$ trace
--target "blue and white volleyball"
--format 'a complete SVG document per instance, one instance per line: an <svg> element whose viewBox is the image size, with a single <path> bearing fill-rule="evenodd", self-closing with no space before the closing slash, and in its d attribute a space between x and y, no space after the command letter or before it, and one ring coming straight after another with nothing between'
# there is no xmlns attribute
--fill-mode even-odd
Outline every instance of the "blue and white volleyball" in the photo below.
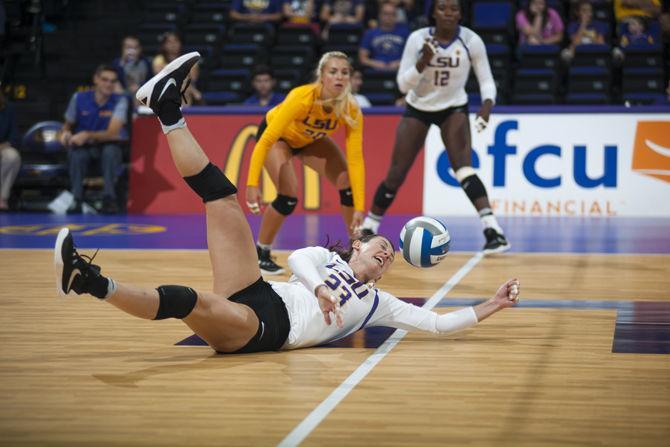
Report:
<svg viewBox="0 0 670 447"><path fill-rule="evenodd" d="M451 239L448 231L445 225L441 222L433 218L425 216L421 216L412 219L405 224L401 231L400 236L399 248L405 260L416 267L431 267L436 265L444 259L449 251Z"/></svg>

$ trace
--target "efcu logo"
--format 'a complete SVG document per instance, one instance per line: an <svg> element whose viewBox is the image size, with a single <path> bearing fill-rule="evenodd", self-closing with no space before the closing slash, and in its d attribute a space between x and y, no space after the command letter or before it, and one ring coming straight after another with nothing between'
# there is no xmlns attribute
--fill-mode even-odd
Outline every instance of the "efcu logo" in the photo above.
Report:
<svg viewBox="0 0 670 447"><path fill-rule="evenodd" d="M640 121L637 125L632 166L633 171L660 179L666 182L670 183L670 121Z"/></svg>

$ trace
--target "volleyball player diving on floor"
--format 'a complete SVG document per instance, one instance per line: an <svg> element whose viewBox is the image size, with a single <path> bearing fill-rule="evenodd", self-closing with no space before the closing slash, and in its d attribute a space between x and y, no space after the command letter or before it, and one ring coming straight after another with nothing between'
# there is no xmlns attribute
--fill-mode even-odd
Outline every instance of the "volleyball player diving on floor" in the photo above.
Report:
<svg viewBox="0 0 670 447"><path fill-rule="evenodd" d="M435 0L432 16L436 27L421 28L410 35L404 49L397 77L399 89L406 94L406 109L396 129L396 137L390 167L385 178L377 188L370 211L363 222L362 234L377 234L383 215L392 203L407 174L424 144L430 125L434 124L439 127L449 160L457 179L480 216L486 240L483 253L503 252L511 248L492 211L485 187L472 167L470 126L468 115L468 99L464 88L472 66L479 83L482 101L482 105L475 122L479 132L486 127L496 96L496 87L493 79L482 39L470 29L459 25L461 16L459 0Z"/></svg>
<svg viewBox="0 0 670 447"><path fill-rule="evenodd" d="M236 197L237 190L220 169L211 163L188 129L180 111L180 90L191 67L200 58L197 52L184 55L169 64L137 91L137 96L141 103L148 105L158 116L167 139L175 166L186 182L205 203L208 248L213 272L213 292L197 290L177 285L166 285L153 289L126 284L101 275L101 268L77 252L70 232L66 227L59 232L54 251L58 294L90 294L136 317L156 320L170 318L180 319L217 352L226 353L283 350L320 345L346 336L364 327L379 325L438 333L448 333L469 327L500 310L514 305L518 301L519 283L515 278L505 282L490 299L478 305L442 315L404 302L374 287L374 283L386 272L394 260L393 244L383 236L371 235L354 240L346 252L317 247L301 248L290 255L289 264L295 275L287 282L267 282L262 279L251 230Z"/></svg>
<svg viewBox="0 0 670 447"><path fill-rule="evenodd" d="M247 183L246 198L249 209L255 214L261 214L259 180L263 166L277 189L277 198L264 210L257 240L257 250L261 271L265 274L280 274L285 270L275 263L270 254L272 244L285 219L293 212L297 204L298 180L293 163L293 157L297 158L335 186L339 190L341 209L350 237L361 226L364 217L365 173L362 146L363 118L359 106L351 93L350 80L352 68L346 55L340 52L328 52L322 56L316 70L316 82L292 89L283 102L269 111L259 127L256 144L251 158ZM330 137L340 126L344 126L346 134L346 158Z"/></svg>

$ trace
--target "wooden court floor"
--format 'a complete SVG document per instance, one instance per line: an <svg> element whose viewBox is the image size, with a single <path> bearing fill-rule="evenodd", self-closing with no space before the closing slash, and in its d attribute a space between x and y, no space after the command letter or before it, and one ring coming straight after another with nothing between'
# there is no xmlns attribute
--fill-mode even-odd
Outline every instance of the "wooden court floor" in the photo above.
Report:
<svg viewBox="0 0 670 447"><path fill-rule="evenodd" d="M617 309L578 305L593 302L670 302L670 256L641 255L510 254L481 260L447 295L445 299L488 298L502 281L515 275L522 281L522 300L548 305L508 309L464 332L446 337L410 332L371 371L306 437L301 445L478 446L667 446L670 442L670 354L612 353ZM192 332L179 321L150 322L136 319L90 297L56 298L51 250L0 250L0 445L127 446L277 446L315 408L375 351L371 348L314 348L289 352L229 356L216 355L207 347L174 346ZM206 251L102 250L96 259L106 273L118 280L149 286L171 283L209 290L211 281ZM400 259L379 285L400 297L431 297L474 253L452 253L435 269L416 270Z"/></svg>

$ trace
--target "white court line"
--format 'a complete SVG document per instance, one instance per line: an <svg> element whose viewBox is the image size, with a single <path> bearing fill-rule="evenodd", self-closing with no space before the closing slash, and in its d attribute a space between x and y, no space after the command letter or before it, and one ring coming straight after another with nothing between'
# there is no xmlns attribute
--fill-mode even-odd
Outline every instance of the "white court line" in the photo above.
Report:
<svg viewBox="0 0 670 447"><path fill-rule="evenodd" d="M328 415L365 377L393 348L408 332L404 330L398 329L348 377L297 426L277 445L281 447L298 446ZM466 275L475 267L483 257L483 252L478 252L449 279L422 307L430 310Z"/></svg>

